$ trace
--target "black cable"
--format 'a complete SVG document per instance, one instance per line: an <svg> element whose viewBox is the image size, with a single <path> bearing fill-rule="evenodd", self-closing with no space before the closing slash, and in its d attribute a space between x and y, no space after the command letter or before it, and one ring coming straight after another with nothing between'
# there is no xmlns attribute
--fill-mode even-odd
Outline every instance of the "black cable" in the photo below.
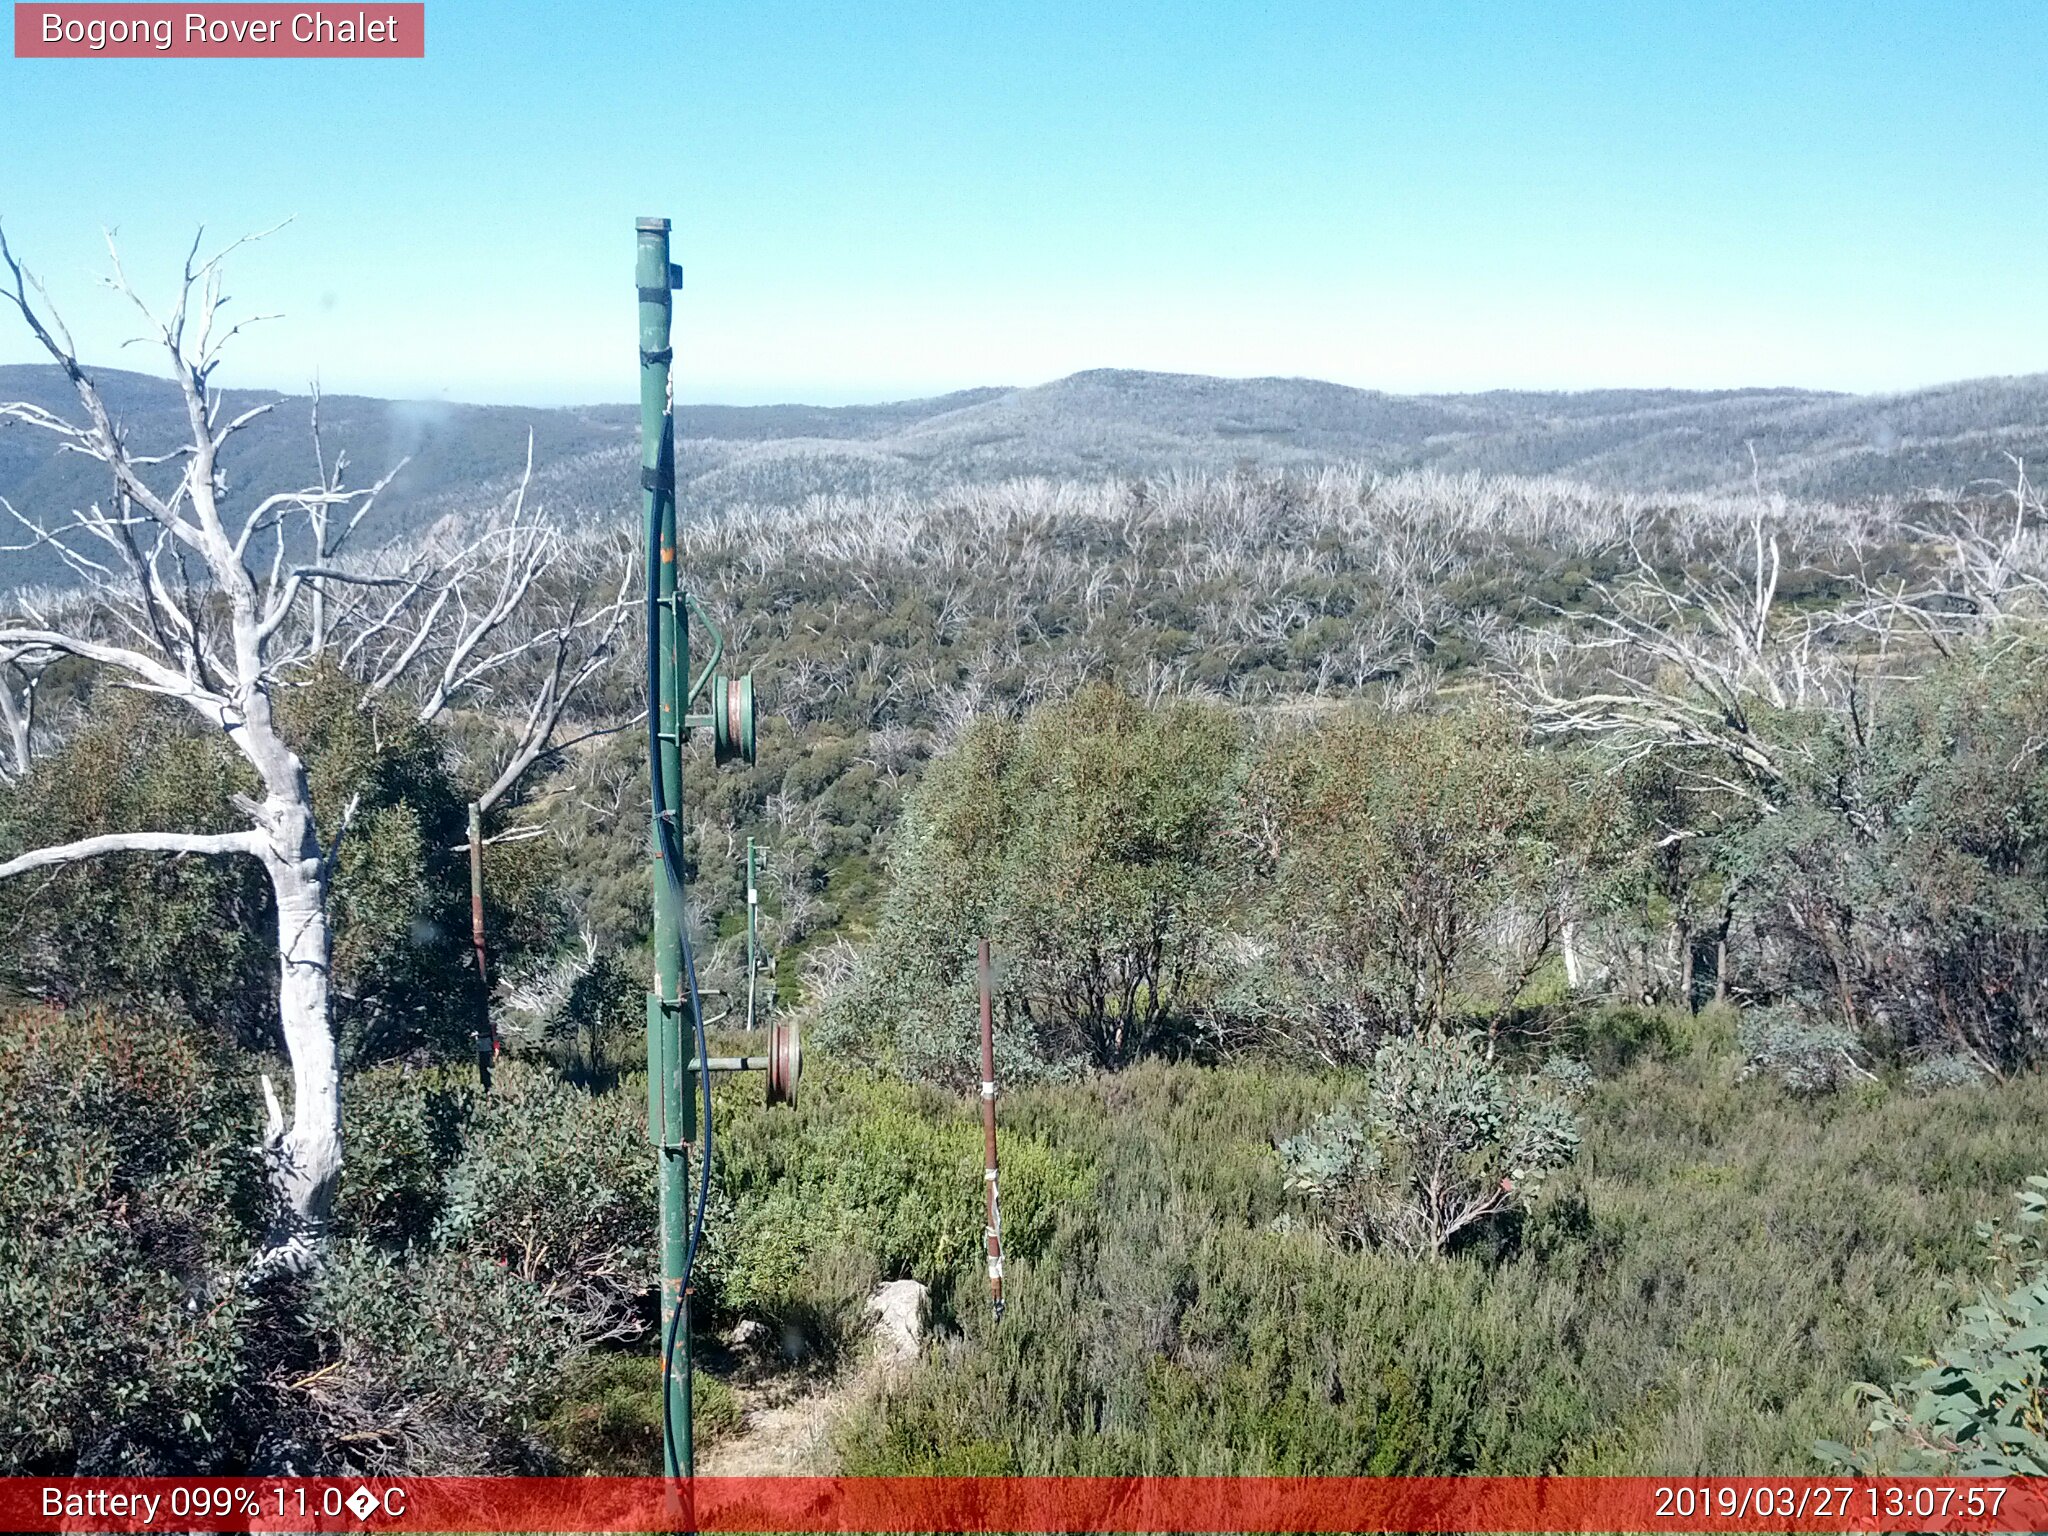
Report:
<svg viewBox="0 0 2048 1536"><path fill-rule="evenodd" d="M648 737L653 818L664 874L672 896L681 956L688 981L702 1100L702 1143L698 1197L684 1259L681 1287L665 1334L662 1361L662 1407L668 1476L682 1476L676 1457L673 1411L673 1355L684 1315L710 1191L713 1144L709 1059L693 950L688 934L681 869L683 860L666 804L661 758L660 708L661 704L659 490L648 531L646 605L648 676ZM685 1402L693 1408L693 1380L685 1379ZM672 425L664 423L663 452L668 453ZM667 1126L663 1125L663 1156L667 1156ZM678 616L678 625L687 625L687 613Z"/></svg>

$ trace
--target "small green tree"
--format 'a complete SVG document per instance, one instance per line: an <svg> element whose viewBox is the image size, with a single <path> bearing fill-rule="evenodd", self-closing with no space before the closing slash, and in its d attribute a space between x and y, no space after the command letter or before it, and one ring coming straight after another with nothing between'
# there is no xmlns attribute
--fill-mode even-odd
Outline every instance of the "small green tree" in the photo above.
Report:
<svg viewBox="0 0 2048 1536"><path fill-rule="evenodd" d="M600 948L585 971L574 980L558 1013L547 1021L546 1034L567 1044L592 1072L602 1072L608 1061L625 1061L645 1019L645 982L629 970L615 951Z"/></svg>
<svg viewBox="0 0 2048 1536"><path fill-rule="evenodd" d="M1999 1074L2024 1066L2048 1047L2048 768L2038 746L2048 735L2048 682L2037 647L2022 645L1962 654L1913 683L1859 699L1847 717L1810 712L1775 715L1764 722L1782 766L1778 813L1755 821L1741 847L1750 908L1771 915L1779 935L1771 990L1854 1034L1868 1051L1967 1056Z"/></svg>
<svg viewBox="0 0 2048 1536"><path fill-rule="evenodd" d="M1399 716L1360 709L1265 754L1250 774L1239 832L1263 881L1260 920L1274 986L1266 1008L1289 1016L1282 1033L1310 1028L1327 1057L1358 1059L1386 1033L1500 1026L1539 969L1553 957L1588 865L1598 859L1603 797L1598 786L1575 783L1565 758L1529 748L1500 716Z"/></svg>
<svg viewBox="0 0 2048 1536"><path fill-rule="evenodd" d="M1546 1174L1571 1160L1580 1142L1574 1106L1587 1084L1585 1069L1560 1059L1533 1076L1513 1075L1488 1058L1478 1037L1468 1034L1407 1036L1389 1041L1374 1054L1372 1084L1362 1107L1340 1106L1279 1145L1289 1187L1309 1195L1325 1209L1340 1235L1361 1244L1390 1246L1413 1257L1444 1252L1458 1234L1496 1215L1532 1204Z"/></svg>
<svg viewBox="0 0 2048 1536"><path fill-rule="evenodd" d="M977 1075L973 1023L976 941L990 936L1001 957L1006 1050L1028 1041L1028 1055L1008 1061L1005 1075L1075 1057L1112 1070L1171 1043L1189 1028L1193 1008L1212 981L1217 915L1230 890L1224 837L1242 753L1238 724L1222 709L1185 703L1148 709L1118 691L1093 685L1016 723L982 721L933 769L907 807L893 854L891 893L862 979L831 1023L838 1039L887 1057L909 1072L965 1082Z"/></svg>
<svg viewBox="0 0 2048 1536"><path fill-rule="evenodd" d="M1763 812L1755 801L1704 783L1674 755L1653 753L1622 764L1614 775L1616 812L1625 821L1617 829L1626 851L1612 863L1602 887L1608 943L1621 985L1634 997L1674 1002L1692 1011L1708 997L1725 1002L1731 986L1739 984L1731 960L1731 937L1743 898L1742 840Z"/></svg>

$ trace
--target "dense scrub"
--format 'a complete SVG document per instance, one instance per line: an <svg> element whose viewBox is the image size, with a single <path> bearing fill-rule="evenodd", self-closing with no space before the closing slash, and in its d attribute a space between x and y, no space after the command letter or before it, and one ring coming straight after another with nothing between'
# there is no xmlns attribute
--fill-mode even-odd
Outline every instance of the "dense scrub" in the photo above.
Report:
<svg viewBox="0 0 2048 1536"><path fill-rule="evenodd" d="M234 1413L241 1358L251 1338L255 1302L239 1282L249 1233L260 1212L260 1177L249 1133L248 1084L235 1081L223 1052L161 1017L135 1011L36 1009L0 1017L0 1465L11 1471L72 1470L102 1474L146 1473L205 1464Z"/></svg>
<svg viewBox="0 0 2048 1536"><path fill-rule="evenodd" d="M643 1130L629 1094L587 1095L544 1069L508 1064L488 1099L449 1073L382 1067L352 1079L351 1176L323 1270L306 1282L251 1271L267 1212L256 1148L260 1111L248 1067L191 1023L124 1009L0 1014L0 1409L0 1465L19 1470L161 1473L355 1466L448 1470L561 1466L542 1428L569 1374L599 1346L642 1334L654 1219Z"/></svg>
<svg viewBox="0 0 2048 1536"><path fill-rule="evenodd" d="M1589 1000L1602 995L1696 1006L1710 996L1743 1003L1750 1066L1799 1091L1820 1092L1899 1062L1927 1087L2026 1070L2047 1050L2048 908L2043 896L2048 684L2020 652L1987 648L1932 665L1842 717L1821 709L1776 711L1753 734L1783 762L1767 799L1732 796L1704 811L1660 774L1536 740L1513 715L1449 702L1430 714L1351 706L1284 727L1223 705L1182 702L1148 708L1093 684L1024 718L976 721L907 799L879 923L851 975L823 1006L823 1040L834 1050L926 1080L969 1082L977 1070L957 1022L971 1012L977 939L995 940L1008 1071L1042 1075L1121 1066L1148 1052L1215 1057L1250 1048L1336 1064L1365 1061L1387 1038L1471 1031L1524 1048L1567 1034Z"/></svg>
<svg viewBox="0 0 2048 1536"><path fill-rule="evenodd" d="M793 1116L725 1084L699 1324L760 1317L827 1360L853 1343L874 1281L912 1275L936 1288L941 1358L846 1436L855 1471L1802 1471L1820 1438L1855 1446L1870 1414L1842 1397L1942 1336L1977 1254L1969 1229L2040 1163L2048 687L2024 626L1979 593L1970 624L1895 644L1866 584L1939 581L1949 544L1889 516L1335 472L1079 488L1038 485L725 516L693 527L685 555L774 708L751 768L692 766L688 861L706 985L734 985L747 835L770 845L764 905L779 994L825 1045ZM286 703L324 814L358 803L335 883L348 1160L324 1269L305 1283L254 1285L256 1074L268 1061L267 899L233 863L105 861L0 885L0 982L52 1004L0 1017L1 1460L28 1468L632 1470L652 1465L653 1177L640 1119L646 802L631 732L565 752L486 855L498 1019L514 1049L487 1093L461 1063L486 1001L468 961L460 818L487 718L420 727L356 708L346 682L312 675ZM0 794L0 856L53 832L210 826L242 785L215 746L68 673L49 753ZM984 934L997 944L1010 1316L991 1329L982 1292L971 957ZM1775 607L1730 639L1712 625L1732 571L1762 591L1767 522ZM1417 1198L1418 1167L1456 1162L1455 1210ZM708 1385L706 1425L731 1422L732 1401Z"/></svg>
<svg viewBox="0 0 2048 1536"><path fill-rule="evenodd" d="M1584 1146L1533 1200L1432 1261L1333 1240L1313 1199L1291 1190L1278 1142L1371 1089L1370 1070L1158 1062L1007 1094L1003 1108L1010 1312L992 1326L979 1264L978 1113L971 1099L844 1069L819 1071L795 1116L722 1091L714 1245L701 1286L706 1327L741 1314L771 1320L829 1355L857 1337L860 1301L875 1280L910 1274L934 1287L942 1333L932 1368L848 1429L846 1465L857 1471L1804 1471L1818 1439L1858 1442L1864 1416L1845 1384L1886 1380L1937 1336L1980 1272L1972 1230L2038 1162L2044 1078L1914 1095L1896 1078L1815 1100L1740 1074L1731 1016L1619 1011L1584 1018L1577 1045L1611 1067L1579 1111ZM61 1106L33 1123L9 1117L8 1266L6 1399L35 1407L9 1424L5 1455L16 1466L277 1468L292 1465L630 1470L652 1458L649 1195L638 1083L595 1095L515 1063L487 1102L461 1078L385 1067L357 1079L361 1149L330 1268L304 1302L317 1327L302 1355L271 1354L237 1278L255 1214L220 1187L253 1189L242 1086L166 1034L51 1017L13 1020L0 1102ZM113 1264L134 1299L68 1332L47 1327L76 1264ZM205 1099L166 1105L129 1074L174 1065ZM49 1182L36 1170L105 1156L100 1182ZM707 1386L711 1425L732 1422L729 1400ZM95 1389L113 1371L130 1385L119 1399Z"/></svg>
<svg viewBox="0 0 2048 1536"><path fill-rule="evenodd" d="M1013 1265L1006 1317L992 1324L980 1275L963 1265L948 1297L959 1331L915 1382L851 1426L844 1449L853 1472L1097 1473L1812 1472L1817 1438L1855 1439L1863 1415L1844 1395L1848 1381L1892 1379L1902 1358L1923 1349L1977 1270L1972 1229L2041 1158L2033 1128L2048 1102L2042 1079L1921 1099L1892 1091L1808 1104L1769 1085L1739 1083L1726 1020L1671 1021L1678 1043L1598 1085L1585 1114L1586 1146L1523 1219L1447 1260L1417 1264L1392 1251L1333 1247L1284 1189L1272 1141L1351 1090L1348 1076L1260 1065L1211 1069L1157 1064L1080 1084L1038 1086L1008 1098L1003 1114L1098 1171L1089 1200L1063 1208L1044 1253Z"/></svg>

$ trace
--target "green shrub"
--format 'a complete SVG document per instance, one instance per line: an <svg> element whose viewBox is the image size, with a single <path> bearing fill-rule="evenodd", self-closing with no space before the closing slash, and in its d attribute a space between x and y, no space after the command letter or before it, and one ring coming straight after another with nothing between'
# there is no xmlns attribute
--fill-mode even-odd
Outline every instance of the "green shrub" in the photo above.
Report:
<svg viewBox="0 0 2048 1536"><path fill-rule="evenodd" d="M914 1278L938 1290L958 1274L978 1271L984 1209L979 1104L882 1076L828 1069L806 1076L804 1099L796 1113L721 1105L716 1193L706 1267L707 1280L722 1306L787 1318L808 1307L820 1334L848 1338L865 1325L858 1311L877 1279ZM1081 1163L1025 1130L1006 1127L1001 1132L1006 1249L1022 1257L1042 1250L1066 1205L1084 1198L1090 1182Z"/></svg>
<svg viewBox="0 0 2048 1536"><path fill-rule="evenodd" d="M281 1383L315 1457L334 1464L425 1472L558 1470L584 1446L596 1454L608 1435L632 1437L601 1404L582 1417L563 1405L601 1365L593 1352L616 1341L645 1338L655 1276L655 1180L644 1125L644 1092L585 1092L534 1061L507 1059L485 1094L459 1069L374 1068L349 1078L350 1162L337 1212L335 1248L309 1305L314 1355ZM653 1458L620 1470L648 1471Z"/></svg>
<svg viewBox="0 0 2048 1536"><path fill-rule="evenodd" d="M1862 1045L1855 1033L1839 1022L1810 1013L1794 1005L1781 1003L1744 1012L1737 1029L1743 1055L1742 1076L1771 1078L1792 1093L1808 1096L1831 1092L1855 1080L1873 1080L1873 1075L1861 1062Z"/></svg>
<svg viewBox="0 0 2048 1536"><path fill-rule="evenodd" d="M661 1370L658 1356L605 1354L596 1356L566 1377L539 1431L558 1463L589 1475L644 1476L660 1468L663 1441ZM735 1432L743 1418L737 1395L728 1384L699 1370L694 1374L693 1425L699 1450Z"/></svg>
<svg viewBox="0 0 2048 1536"><path fill-rule="evenodd" d="M247 1044L268 1043L274 1036L276 946L269 885L255 859L123 854L84 860L0 882L0 987L67 1006L115 1003L153 1009L168 1005ZM0 786L0 860L26 849L118 830L219 832L244 824L228 803L231 793L254 791L253 777L217 734L204 734L180 707L124 689L104 685L90 693L87 723L15 785Z"/></svg>
<svg viewBox="0 0 2048 1536"><path fill-rule="evenodd" d="M1914 1063L1906 1073L1907 1086L1915 1093L1928 1094L1954 1089L1985 1086L1989 1076L1983 1064L1972 1056L1960 1053L1948 1053L1924 1058Z"/></svg>
<svg viewBox="0 0 2048 1536"><path fill-rule="evenodd" d="M1575 1010L1563 1035L1571 1052L1598 1075L1610 1075L1625 1068L1641 1057L1678 1048L1684 1038L1699 1028L1692 1016L1663 1008L1611 1002Z"/></svg>
<svg viewBox="0 0 2048 1536"><path fill-rule="evenodd" d="M930 1283L964 1261L980 1232L978 1144L964 1118L945 1115L935 1097L836 1074L829 1084L807 1085L806 1102L797 1117L762 1115L737 1125L723 1141L717 1172L731 1218L720 1226L710 1270L723 1303L735 1309L777 1313L801 1299L817 1258L838 1248L864 1254L878 1278L910 1276Z"/></svg>
<svg viewBox="0 0 2048 1536"><path fill-rule="evenodd" d="M0 1017L0 1464L21 1472L157 1473L210 1466L233 1450L222 1442L253 1310L239 1280L262 1209L251 1074L237 1071L191 1028L138 1012L31 1010Z"/></svg>
<svg viewBox="0 0 2048 1536"><path fill-rule="evenodd" d="M489 1094L478 1097L459 1156L450 1170L434 1240L441 1247L498 1263L577 1310L584 1332L595 1336L632 1334L638 1329L639 1297L656 1279L654 1244L658 1221L653 1161L645 1134L645 1096L628 1092L590 1093L566 1083L547 1070L514 1060L502 1063Z"/></svg>
<svg viewBox="0 0 2048 1536"><path fill-rule="evenodd" d="M427 1240L443 1208L446 1181L480 1097L472 1068L417 1069L391 1064L350 1075L345 1086L346 1173L339 1190L334 1215L336 1234L398 1250Z"/></svg>
<svg viewBox="0 0 2048 1536"><path fill-rule="evenodd" d="M1866 1447L1856 1451L1831 1441L1820 1444L1818 1454L1835 1465L1867 1474L2048 1477L2048 1245L2048 1177L2034 1176L2016 1195L2018 1209L2011 1226L1989 1221L1976 1229L1989 1246L1993 1283L1961 1315L1956 1330L1916 1376L1890 1389L1860 1383L1858 1390L1873 1411Z"/></svg>
<svg viewBox="0 0 2048 1536"><path fill-rule="evenodd" d="M1361 1110L1344 1104L1279 1145L1289 1187L1307 1193L1328 1211L1339 1232L1360 1243L1391 1246L1411 1256L1442 1253L1461 1232L1505 1212L1526 1209L1536 1200L1546 1174L1570 1161L1581 1135L1571 1106L1582 1098L1590 1080L1581 1064L1559 1059L1531 1078L1511 1075L1488 1059L1477 1036L1420 1036L1385 1042L1374 1055L1370 1090Z"/></svg>
<svg viewBox="0 0 2048 1536"><path fill-rule="evenodd" d="M587 1320L545 1288L482 1252L444 1252L398 1257L351 1241L334 1244L314 1289L309 1315L328 1360L292 1385L320 1424L332 1456L369 1469L432 1473L533 1469L540 1408L566 1366L581 1357L591 1343Z"/></svg>

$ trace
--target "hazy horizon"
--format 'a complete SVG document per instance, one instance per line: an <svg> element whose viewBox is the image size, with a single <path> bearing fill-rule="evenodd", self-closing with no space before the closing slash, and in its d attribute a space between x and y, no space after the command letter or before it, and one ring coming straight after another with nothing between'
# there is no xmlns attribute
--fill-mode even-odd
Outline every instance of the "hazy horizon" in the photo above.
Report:
<svg viewBox="0 0 2048 1536"><path fill-rule="evenodd" d="M1648 393L1714 394L1787 392L1879 400L1983 382L2024 379L2048 373L2048 368L1932 379L1884 389L1850 390L1796 382L1752 382L1696 386L1642 381L1591 385L1499 385L1450 390L1401 390L1343 379L1284 373L1209 373L1104 364L1074 369L1058 375L1021 382L985 379L913 393L885 393L881 385L865 392L856 387L808 395L691 392L679 371L677 399L683 405L714 407L790 407L833 408L911 403L978 391L1016 392L1048 387L1079 376L1107 373L1206 379L1235 383L1267 381L1329 385L1392 397L1457 398L1496 395L1586 395ZM609 396L488 398L484 396L424 395L337 388L323 381L322 393L430 406L472 406L564 410L638 406L628 388ZM217 380L224 389L297 396L308 394L313 380L290 383L242 378L224 368ZM85 366L101 373L115 371L168 379L129 358L113 363L86 359ZM34 357L0 359L0 367L40 366ZM624 375L631 380L633 364L629 356Z"/></svg>

